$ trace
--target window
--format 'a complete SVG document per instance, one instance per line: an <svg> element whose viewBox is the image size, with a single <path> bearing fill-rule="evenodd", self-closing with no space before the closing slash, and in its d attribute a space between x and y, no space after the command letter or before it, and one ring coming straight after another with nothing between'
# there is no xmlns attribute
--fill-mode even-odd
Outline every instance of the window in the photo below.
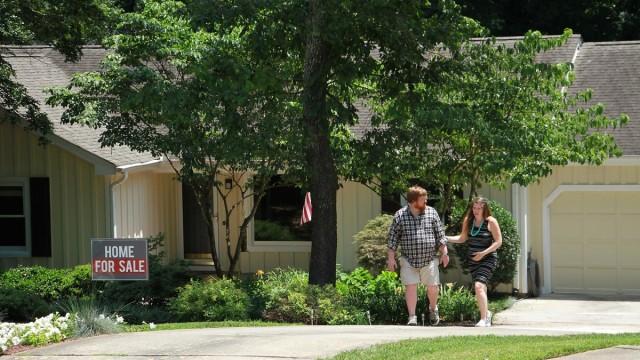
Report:
<svg viewBox="0 0 640 360"><path fill-rule="evenodd" d="M287 184L282 184L282 176L274 176L271 180L271 186L262 199L257 209L254 217L248 228L247 251L254 251L277 252L283 251L290 252L310 252L311 238L311 222L300 225L300 220L306 191L298 187ZM256 199L250 198L245 204L245 209L250 209L252 202Z"/></svg>
<svg viewBox="0 0 640 360"><path fill-rule="evenodd" d="M10 255L28 255L28 251L30 243L29 218L28 181L21 179L2 179L0 182L0 229L2 229L0 236L0 253Z"/></svg>
<svg viewBox="0 0 640 360"><path fill-rule="evenodd" d="M278 185L281 181L281 176L275 176L272 180L272 186L267 192L261 201L256 212L254 223L255 241L311 241L311 222L300 225L300 221L304 200L305 192L298 187L289 185Z"/></svg>

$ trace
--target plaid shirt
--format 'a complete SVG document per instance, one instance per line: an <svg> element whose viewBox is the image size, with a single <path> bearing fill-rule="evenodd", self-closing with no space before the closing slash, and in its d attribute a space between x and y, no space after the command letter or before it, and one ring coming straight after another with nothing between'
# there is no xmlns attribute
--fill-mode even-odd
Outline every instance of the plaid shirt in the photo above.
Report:
<svg viewBox="0 0 640 360"><path fill-rule="evenodd" d="M408 205L396 212L389 231L388 248L395 250L399 247L401 248L402 256L406 258L410 265L415 268L420 268L429 264L436 255L439 245L446 245L447 241L442 227L440 219L435 209L431 207L427 206L424 212L415 217L411 212Z"/></svg>

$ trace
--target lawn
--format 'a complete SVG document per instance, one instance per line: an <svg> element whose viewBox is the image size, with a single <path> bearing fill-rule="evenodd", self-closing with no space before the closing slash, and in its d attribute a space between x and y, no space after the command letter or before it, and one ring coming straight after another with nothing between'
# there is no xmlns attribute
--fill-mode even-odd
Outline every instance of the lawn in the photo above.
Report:
<svg viewBox="0 0 640 360"><path fill-rule="evenodd" d="M407 340L389 344L378 345L367 349L351 351L340 354L331 359L337 360L356 359L463 359L515 359L522 360L545 359L597 349L620 345L640 345L640 333L612 335L605 334L558 336L465 336Z"/></svg>
<svg viewBox="0 0 640 360"><path fill-rule="evenodd" d="M204 328L215 328L238 327L259 327L282 326L287 326L300 325L302 324L269 322L259 321L221 321L219 322L194 322L168 323L156 324L153 330L149 324L133 325L126 325L122 328L124 332L154 331L161 330L199 329Z"/></svg>

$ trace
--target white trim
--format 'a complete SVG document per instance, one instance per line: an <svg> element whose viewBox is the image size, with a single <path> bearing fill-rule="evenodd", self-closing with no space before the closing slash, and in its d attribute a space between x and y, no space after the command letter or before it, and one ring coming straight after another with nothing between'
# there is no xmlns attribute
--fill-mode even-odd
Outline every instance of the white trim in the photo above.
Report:
<svg viewBox="0 0 640 360"><path fill-rule="evenodd" d="M543 214L542 218L543 236L544 278L542 291L545 295L551 293L552 284L551 281L551 258L552 260L551 248L550 205L564 192L640 192L640 185L560 185L547 196L543 202L542 208Z"/></svg>
<svg viewBox="0 0 640 360"><path fill-rule="evenodd" d="M118 237L118 234L116 222L115 193L115 187L125 182L128 178L128 171L125 170L123 173L123 177L116 181L112 182L109 186L109 190L111 195L109 199L111 203L111 236L114 238ZM119 212L121 211L121 208L118 208Z"/></svg>
<svg viewBox="0 0 640 360"><path fill-rule="evenodd" d="M616 158L609 158L605 160L601 166L640 166L640 155L626 155ZM597 166L595 165L584 164L576 163L571 162L564 166L583 166L587 167L592 166Z"/></svg>
<svg viewBox="0 0 640 360"><path fill-rule="evenodd" d="M6 178L0 178L0 186L19 186L22 188L23 208L25 223L25 246L0 246L0 257L31 257L32 244L31 243L31 216L30 195L29 178L23 177L8 177Z"/></svg>
<svg viewBox="0 0 640 360"><path fill-rule="evenodd" d="M177 222L176 231L176 258L179 260L184 260L184 235L183 212L183 205L182 186L182 182L176 180L177 185L176 198L176 218Z"/></svg>
<svg viewBox="0 0 640 360"><path fill-rule="evenodd" d="M255 241L254 217L250 221L247 227L247 252L311 252L311 241ZM248 216L253 204L253 196L249 196L243 201L244 217Z"/></svg>
<svg viewBox="0 0 640 360"><path fill-rule="evenodd" d="M59 136L54 134L51 134L46 136L51 142L53 144L94 165L96 175L112 175L116 173L116 165L89 151L77 145L70 142Z"/></svg>
<svg viewBox="0 0 640 360"><path fill-rule="evenodd" d="M151 160L146 162L126 165L118 166L118 169L128 171L132 173L140 172L145 171L152 171L158 173L175 173L174 169L171 166L164 156L163 156L158 159ZM175 165L180 166L179 163Z"/></svg>
<svg viewBox="0 0 640 360"><path fill-rule="evenodd" d="M512 188L512 202L514 219L516 219L518 232L520 236L520 255L518 261L518 266L517 277L515 281L516 286L522 295L528 293L528 225L528 188L513 183Z"/></svg>

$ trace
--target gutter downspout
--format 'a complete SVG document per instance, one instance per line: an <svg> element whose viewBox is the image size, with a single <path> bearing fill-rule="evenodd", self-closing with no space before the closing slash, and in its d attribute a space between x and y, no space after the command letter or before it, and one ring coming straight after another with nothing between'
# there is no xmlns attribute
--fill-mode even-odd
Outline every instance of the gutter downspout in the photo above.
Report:
<svg viewBox="0 0 640 360"><path fill-rule="evenodd" d="M118 237L117 230L115 223L115 217L116 213L114 208L115 198L114 191L115 187L125 182L128 178L128 170L124 169L119 171L123 173L123 176L115 182L113 182L109 185L110 195L111 219L110 230L111 228L111 237L114 238Z"/></svg>

